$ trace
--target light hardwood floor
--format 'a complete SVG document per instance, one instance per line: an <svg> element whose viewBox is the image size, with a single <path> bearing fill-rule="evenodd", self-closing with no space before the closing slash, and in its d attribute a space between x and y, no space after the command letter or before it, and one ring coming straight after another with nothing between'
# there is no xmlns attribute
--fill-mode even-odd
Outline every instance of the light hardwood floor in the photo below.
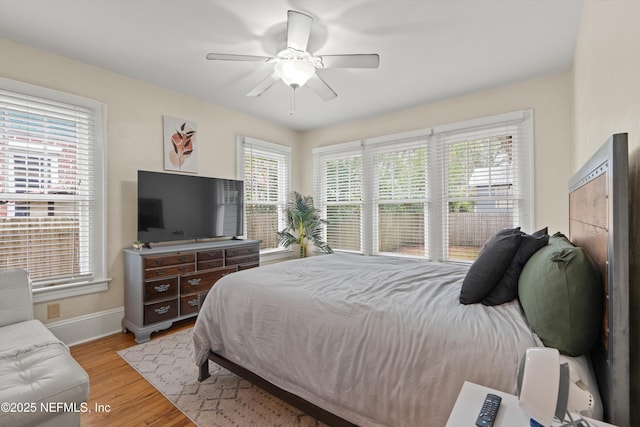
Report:
<svg viewBox="0 0 640 427"><path fill-rule="evenodd" d="M192 422L118 355L117 351L136 345L133 334L118 333L101 339L71 347L71 354L90 376L90 392L87 408L93 412L81 414L81 426L194 426ZM152 339L193 326L194 320L190 319L177 323L170 329L152 334Z"/></svg>

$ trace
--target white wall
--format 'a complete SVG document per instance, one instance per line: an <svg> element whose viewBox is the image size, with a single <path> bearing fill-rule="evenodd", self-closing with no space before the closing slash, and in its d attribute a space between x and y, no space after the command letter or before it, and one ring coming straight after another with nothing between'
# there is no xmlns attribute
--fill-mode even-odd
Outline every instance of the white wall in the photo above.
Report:
<svg viewBox="0 0 640 427"><path fill-rule="evenodd" d="M304 133L301 140L302 168L300 190L311 195L313 186L311 152L314 147L342 142L353 141L371 137L430 127L513 111L532 108L534 112L535 213L535 228L549 226L550 232L560 231L568 233L568 204L567 189L570 176L570 153L572 137L572 82L571 73L563 73L472 94L438 103L426 105L381 116Z"/></svg>
<svg viewBox="0 0 640 427"><path fill-rule="evenodd" d="M162 116L166 115L195 121L198 126L198 175L236 178L236 134L248 135L294 147L298 138L298 133L278 125L192 98L134 79L5 40L0 38L0 76L97 100L107 105L107 178L108 182L107 243L107 259L108 275L113 279L107 292L61 300L61 316L57 321L122 307L124 303L124 270L122 248L131 246L137 235L136 184L138 169L163 171ZM35 316L46 323L46 304L35 304ZM299 172L294 163L292 172L295 178Z"/></svg>
<svg viewBox="0 0 640 427"><path fill-rule="evenodd" d="M640 24L640 2L633 0L602 1L596 0L586 0L584 5L578 40L574 60L575 141L573 151L572 165L575 172L602 144L613 133L629 132L630 152L640 148Z"/></svg>

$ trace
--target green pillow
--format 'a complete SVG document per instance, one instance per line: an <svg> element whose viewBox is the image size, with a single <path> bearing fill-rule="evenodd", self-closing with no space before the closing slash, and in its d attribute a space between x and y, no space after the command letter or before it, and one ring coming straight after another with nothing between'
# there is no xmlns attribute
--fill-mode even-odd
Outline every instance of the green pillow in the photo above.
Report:
<svg viewBox="0 0 640 427"><path fill-rule="evenodd" d="M531 328L540 338L546 346L556 348L562 353L572 356L582 355L590 350L600 333L602 317L602 287L599 274L595 266L582 248L576 247L563 236L556 234L549 239L549 244L536 252L528 261L523 269L519 279L518 290L520 301Z"/></svg>

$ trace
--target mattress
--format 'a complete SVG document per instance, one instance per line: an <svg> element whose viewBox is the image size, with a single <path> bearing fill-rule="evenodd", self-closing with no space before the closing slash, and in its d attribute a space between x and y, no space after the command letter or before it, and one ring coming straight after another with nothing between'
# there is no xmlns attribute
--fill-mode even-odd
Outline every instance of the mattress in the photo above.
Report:
<svg viewBox="0 0 640 427"><path fill-rule="evenodd" d="M246 368L270 382L360 426L443 426L465 380L511 393L516 393L516 377L519 361L526 349L537 344L517 301L497 306L459 304L460 287L467 270L466 266L384 257L369 257L350 254L334 254L292 260L243 271L226 276L215 285L205 300L194 329L195 363L205 362L209 349Z"/></svg>

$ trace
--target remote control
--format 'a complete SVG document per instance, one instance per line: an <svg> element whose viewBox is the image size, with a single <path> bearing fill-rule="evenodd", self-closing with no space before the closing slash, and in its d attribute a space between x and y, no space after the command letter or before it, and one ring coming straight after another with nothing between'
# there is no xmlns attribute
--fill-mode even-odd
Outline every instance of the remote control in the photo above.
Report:
<svg viewBox="0 0 640 427"><path fill-rule="evenodd" d="M497 395L489 393L486 397L483 404L477 419L475 425L479 427L492 427L494 423L501 401L501 397Z"/></svg>

